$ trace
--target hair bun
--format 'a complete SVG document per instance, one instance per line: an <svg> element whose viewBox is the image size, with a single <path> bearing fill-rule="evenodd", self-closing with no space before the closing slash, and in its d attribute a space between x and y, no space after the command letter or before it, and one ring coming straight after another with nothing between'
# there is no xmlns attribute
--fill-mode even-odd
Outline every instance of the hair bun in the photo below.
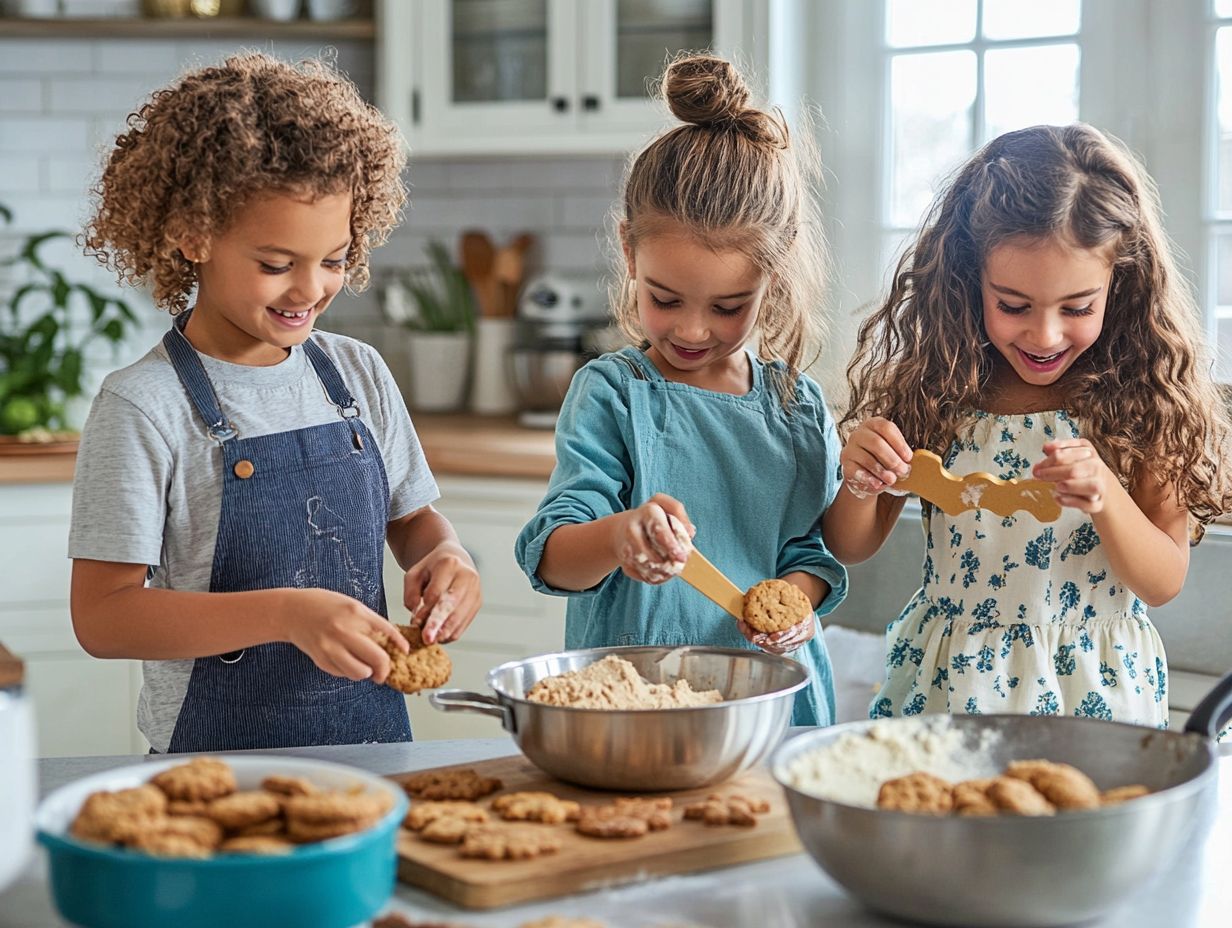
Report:
<svg viewBox="0 0 1232 928"><path fill-rule="evenodd" d="M765 112L749 106L750 89L736 67L727 60L713 55L693 54L680 57L668 65L662 80L662 94L671 112L682 121L702 128L736 130L754 141L781 147L786 144L786 128Z"/></svg>
<svg viewBox="0 0 1232 928"><path fill-rule="evenodd" d="M746 109L750 95L749 88L734 66L723 58L707 55L687 55L670 63L663 76L663 95L672 113L681 121L705 127L734 122Z"/></svg>

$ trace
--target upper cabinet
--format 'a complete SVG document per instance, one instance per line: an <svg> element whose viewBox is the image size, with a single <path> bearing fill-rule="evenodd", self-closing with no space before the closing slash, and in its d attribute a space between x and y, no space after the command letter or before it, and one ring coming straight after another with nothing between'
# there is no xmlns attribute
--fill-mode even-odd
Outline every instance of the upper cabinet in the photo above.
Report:
<svg viewBox="0 0 1232 928"><path fill-rule="evenodd" d="M708 49L737 58L759 72L758 49L751 46L763 23L768 28L767 0L381 0L378 7L378 93L381 107L401 125L416 155L571 153L611 153L628 151L666 123L663 108L651 100L650 89L670 53Z"/></svg>

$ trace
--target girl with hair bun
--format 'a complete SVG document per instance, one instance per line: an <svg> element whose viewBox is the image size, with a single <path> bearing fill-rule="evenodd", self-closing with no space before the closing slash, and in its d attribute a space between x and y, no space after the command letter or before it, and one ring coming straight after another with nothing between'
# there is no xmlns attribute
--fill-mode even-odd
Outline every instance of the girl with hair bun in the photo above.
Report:
<svg viewBox="0 0 1232 928"><path fill-rule="evenodd" d="M1003 479L1031 477L1051 483L1061 516L1043 525L1022 511L1005 518L977 508L951 516L930 505L922 507L926 543L922 587L888 628L886 679L870 710L875 717L937 713L1018 713L1081 716L1164 727L1169 721L1165 648L1146 611L1180 592L1201 527L1232 506L1228 466L1228 420L1215 387L1194 301L1177 270L1150 177L1122 145L1086 124L1032 127L998 136L960 168L930 210L917 238L899 262L888 299L860 328L856 355L848 370L852 401L841 425L848 437L841 459L846 486L825 517L825 536L846 564L864 560L880 548L902 510L903 498L885 494L910 467L914 449L931 449L956 474L984 471Z"/></svg>
<svg viewBox="0 0 1232 928"><path fill-rule="evenodd" d="M631 160L615 219L619 250L612 310L632 344L588 363L572 380L556 429L556 465L546 497L517 540L516 556L536 590L567 597L566 648L630 645L714 645L789 653L810 669L810 685L797 695L793 723L819 725L833 722L833 679L818 620L846 595L846 572L821 541L821 516L837 491L838 437L820 389L802 370L817 356L826 253L812 190L819 166L804 131L791 136L781 115L752 107L746 82L728 61L708 55L689 55L668 65L661 93L681 125L662 134ZM780 578L802 589L815 611L798 624L778 633L757 633L681 582L668 583L687 559L690 539L742 589L768 578Z"/></svg>
<svg viewBox="0 0 1232 928"><path fill-rule="evenodd" d="M88 251L130 283L145 283L175 319L165 335L141 360L106 377L85 425L77 460L70 536L72 621L80 644L94 656L144 661L137 722L155 752L204 751L411 740L404 695L384 685L391 662L377 635L406 651L409 644L388 621L382 574L386 543L405 570L404 599L426 644L453 640L466 628L480 605L478 575L448 522L430 505L439 495L396 384L376 350L353 339L313 330L343 286L366 284L370 250L386 240L405 203L403 144L394 125L361 98L354 84L318 60L293 64L251 53L191 71L153 96L127 121L94 191L97 208L84 237Z"/></svg>

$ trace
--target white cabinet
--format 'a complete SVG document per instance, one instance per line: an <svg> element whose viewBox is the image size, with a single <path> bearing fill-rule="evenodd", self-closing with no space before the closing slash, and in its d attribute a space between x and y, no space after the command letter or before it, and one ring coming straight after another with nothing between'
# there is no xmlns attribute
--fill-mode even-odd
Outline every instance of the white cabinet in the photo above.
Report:
<svg viewBox="0 0 1232 928"><path fill-rule="evenodd" d="M486 673L499 663L563 648L565 599L536 593L514 559L513 549L516 536L535 511L546 490L546 481L455 477L443 477L438 480L442 496L435 507L449 519L480 571L484 602L476 618L461 639L447 646L454 668L448 687L487 693ZM423 695L407 697L416 740L469 737L501 737L503 733L498 719L471 713L446 713L433 709ZM402 603L402 571L386 550L386 589L391 619L404 625L410 618Z"/></svg>
<svg viewBox="0 0 1232 928"><path fill-rule="evenodd" d="M400 124L416 155L617 153L628 151L665 124L666 113L649 98L648 85L660 75L667 56L681 50L711 49L723 55L736 55L759 74L765 69L771 0L378 0L378 105Z"/></svg>
<svg viewBox="0 0 1232 928"><path fill-rule="evenodd" d="M36 724L37 751L40 756L142 753L148 746L135 726L135 707L140 685L140 664L132 661L94 659L81 649L72 629L69 607L70 562L66 556L72 489L69 484L0 485L0 561L4 578L0 588L0 640L25 662L25 689L33 704Z"/></svg>

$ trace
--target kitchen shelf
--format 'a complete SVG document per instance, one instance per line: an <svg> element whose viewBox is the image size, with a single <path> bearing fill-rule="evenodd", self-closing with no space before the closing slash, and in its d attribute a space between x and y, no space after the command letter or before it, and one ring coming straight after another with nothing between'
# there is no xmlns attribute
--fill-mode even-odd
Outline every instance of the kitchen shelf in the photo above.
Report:
<svg viewBox="0 0 1232 928"><path fill-rule="evenodd" d="M248 38L273 39L350 40L372 40L375 36L374 20L370 18L326 21L299 20L283 22L252 17L166 18L113 17L109 18L24 18L0 17L0 38L77 38L96 39L119 38L186 39Z"/></svg>

